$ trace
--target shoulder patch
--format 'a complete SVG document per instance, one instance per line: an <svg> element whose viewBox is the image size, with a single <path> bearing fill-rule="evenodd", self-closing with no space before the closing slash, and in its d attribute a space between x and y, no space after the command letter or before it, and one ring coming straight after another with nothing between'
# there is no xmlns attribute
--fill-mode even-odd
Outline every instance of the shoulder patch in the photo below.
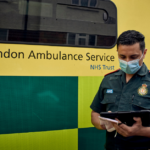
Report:
<svg viewBox="0 0 150 150"><path fill-rule="evenodd" d="M104 75L105 76L106 76L110 74L114 73L122 69L117 69L117 70L110 72ZM149 72L150 72L150 71L149 70Z"/></svg>

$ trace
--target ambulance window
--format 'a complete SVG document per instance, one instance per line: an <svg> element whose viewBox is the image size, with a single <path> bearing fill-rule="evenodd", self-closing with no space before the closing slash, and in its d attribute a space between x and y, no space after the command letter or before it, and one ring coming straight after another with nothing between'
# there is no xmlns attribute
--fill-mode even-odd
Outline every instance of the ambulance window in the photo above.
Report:
<svg viewBox="0 0 150 150"><path fill-rule="evenodd" d="M90 6L93 7L97 6L96 5L96 2L98 1L95 0L91 0L90 2Z"/></svg>
<svg viewBox="0 0 150 150"><path fill-rule="evenodd" d="M86 39L83 38L79 38L79 45L85 45L86 43Z"/></svg>
<svg viewBox="0 0 150 150"><path fill-rule="evenodd" d="M0 41L7 41L7 29L0 29Z"/></svg>
<svg viewBox="0 0 150 150"><path fill-rule="evenodd" d="M79 4L79 0L72 0L72 4L74 4L78 5Z"/></svg>
<svg viewBox="0 0 150 150"><path fill-rule="evenodd" d="M89 35L89 45L94 46L95 46L95 35Z"/></svg>
<svg viewBox="0 0 150 150"><path fill-rule="evenodd" d="M41 0L4 0L0 2L0 43L15 43L38 44L47 45L70 46L91 47L98 48L111 48L115 45L117 36L117 13L115 5L111 1L105 0L44 0L40 1Z"/></svg>
<svg viewBox="0 0 150 150"><path fill-rule="evenodd" d="M88 0L81 0L81 6L88 6Z"/></svg>
<svg viewBox="0 0 150 150"><path fill-rule="evenodd" d="M81 6L91 7L95 7L97 3L97 0L72 0L72 4L78 5Z"/></svg>
<svg viewBox="0 0 150 150"><path fill-rule="evenodd" d="M79 34L79 36L86 36L86 34Z"/></svg>
<svg viewBox="0 0 150 150"><path fill-rule="evenodd" d="M68 40L68 44L71 45L75 45L75 36L77 36L73 33L69 33Z"/></svg>

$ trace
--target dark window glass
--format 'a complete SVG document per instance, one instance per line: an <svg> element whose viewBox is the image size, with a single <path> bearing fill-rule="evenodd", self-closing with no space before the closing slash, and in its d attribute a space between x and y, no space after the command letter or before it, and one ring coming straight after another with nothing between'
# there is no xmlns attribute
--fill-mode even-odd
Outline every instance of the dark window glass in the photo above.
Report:
<svg viewBox="0 0 150 150"><path fill-rule="evenodd" d="M68 44L73 45L75 45L75 34L73 33L69 33L68 38Z"/></svg>
<svg viewBox="0 0 150 150"><path fill-rule="evenodd" d="M13 29L9 30L9 35L8 39L9 41L13 41L28 42L39 42L39 32L37 31L31 31L17 30L11 30Z"/></svg>
<svg viewBox="0 0 150 150"><path fill-rule="evenodd" d="M79 34L79 36L86 36L86 34Z"/></svg>
<svg viewBox="0 0 150 150"><path fill-rule="evenodd" d="M66 39L67 33L63 32L51 32L39 31L41 32L37 31L25 31L27 32L20 30L9 30L9 39L7 40L12 41L28 42L34 42L47 43L62 44L66 44Z"/></svg>
<svg viewBox="0 0 150 150"><path fill-rule="evenodd" d="M79 0L72 0L72 4L74 4L78 5L79 4Z"/></svg>
<svg viewBox="0 0 150 150"><path fill-rule="evenodd" d="M81 0L81 6L88 6L88 0Z"/></svg>
<svg viewBox="0 0 150 150"><path fill-rule="evenodd" d="M106 36L98 35L97 38L97 46L111 46L115 43L116 37L114 36Z"/></svg>
<svg viewBox="0 0 150 150"><path fill-rule="evenodd" d="M0 29L0 40L2 41L6 41L7 39L7 29Z"/></svg>
<svg viewBox="0 0 150 150"><path fill-rule="evenodd" d="M109 48L114 45L116 40L117 34L117 19L116 6L109 1L105 2L100 0L68 0L63 1L59 0L50 0L50 2L47 0L32 0L28 1L24 0L19 0L15 1L11 1L7 3L4 1L0 1L0 42L19 43L45 44L52 45L57 45L89 47L102 47ZM100 1L101 5L96 5ZM104 6L104 8L101 7ZM107 16L105 14L106 12Z"/></svg>
<svg viewBox="0 0 150 150"><path fill-rule="evenodd" d="M86 39L84 38L79 38L79 45L85 45L86 43Z"/></svg>
<svg viewBox="0 0 150 150"><path fill-rule="evenodd" d="M89 35L89 45L94 46L95 44L95 35Z"/></svg>
<svg viewBox="0 0 150 150"><path fill-rule="evenodd" d="M95 7L97 2L97 0L91 0L90 2L90 6L93 7Z"/></svg>
<svg viewBox="0 0 150 150"><path fill-rule="evenodd" d="M47 32L43 31L43 33L41 30L39 40L40 43L45 43L60 44L66 44L67 34L68 33L62 32Z"/></svg>

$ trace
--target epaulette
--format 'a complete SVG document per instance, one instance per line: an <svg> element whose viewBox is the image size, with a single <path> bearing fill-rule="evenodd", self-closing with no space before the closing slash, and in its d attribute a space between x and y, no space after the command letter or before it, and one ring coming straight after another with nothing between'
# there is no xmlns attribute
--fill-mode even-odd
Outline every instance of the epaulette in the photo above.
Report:
<svg viewBox="0 0 150 150"><path fill-rule="evenodd" d="M105 76L106 76L115 72L119 71L121 69L117 69L117 70L110 72L104 75Z"/></svg>

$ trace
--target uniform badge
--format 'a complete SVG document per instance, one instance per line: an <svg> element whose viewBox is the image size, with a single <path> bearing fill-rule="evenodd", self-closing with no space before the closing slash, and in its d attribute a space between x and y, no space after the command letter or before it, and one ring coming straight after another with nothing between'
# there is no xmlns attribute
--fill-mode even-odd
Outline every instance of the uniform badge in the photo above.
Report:
<svg viewBox="0 0 150 150"><path fill-rule="evenodd" d="M107 89L106 93L113 93L113 89Z"/></svg>
<svg viewBox="0 0 150 150"><path fill-rule="evenodd" d="M138 89L138 94L142 96L146 95L148 92L147 85L145 84L141 84L143 85L139 88Z"/></svg>

